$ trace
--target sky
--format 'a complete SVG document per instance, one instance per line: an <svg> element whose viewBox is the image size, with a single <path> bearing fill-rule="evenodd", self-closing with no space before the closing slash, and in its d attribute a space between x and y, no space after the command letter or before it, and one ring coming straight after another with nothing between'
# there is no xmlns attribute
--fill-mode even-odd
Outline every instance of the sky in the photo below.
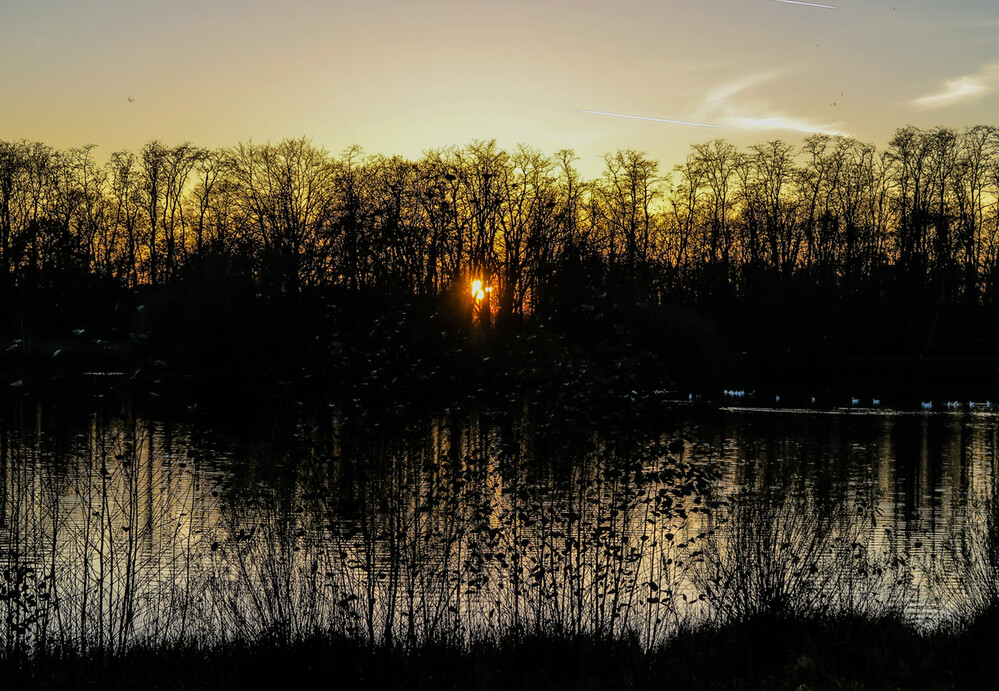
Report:
<svg viewBox="0 0 999 691"><path fill-rule="evenodd" d="M797 144L811 132L843 134L883 146L897 128L999 124L999 14L995 0L748 0L281 0L0 0L0 140L33 139L61 148L95 144L98 160L119 149L137 150L150 140L214 147L303 136L334 153L358 144L367 152L419 158L425 150L491 139L509 150L521 142L547 153L573 148L584 176L600 175L604 153L635 148L660 161L662 173L684 160L693 145L722 137L741 147L778 138Z"/></svg>

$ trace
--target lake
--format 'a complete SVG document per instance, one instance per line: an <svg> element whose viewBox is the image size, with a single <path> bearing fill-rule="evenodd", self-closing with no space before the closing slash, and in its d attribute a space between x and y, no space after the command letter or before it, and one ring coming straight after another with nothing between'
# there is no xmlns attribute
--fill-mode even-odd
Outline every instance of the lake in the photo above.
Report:
<svg viewBox="0 0 999 691"><path fill-rule="evenodd" d="M128 387L89 387L85 393L12 395L0 419L0 541L2 634L8 643L68 642L121 650L131 641L216 640L264 635L291 637L331 629L378 641L462 640L514 630L632 634L651 644L690 622L739 618L779 606L804 611L899 612L928 626L973 606L999 564L993 496L999 415L984 404L904 410L857 406L782 408L747 399L692 400L664 392L600 397L469 394L457 401L377 405L361 400L297 401L289 397L207 406L197 402L168 406Z"/></svg>

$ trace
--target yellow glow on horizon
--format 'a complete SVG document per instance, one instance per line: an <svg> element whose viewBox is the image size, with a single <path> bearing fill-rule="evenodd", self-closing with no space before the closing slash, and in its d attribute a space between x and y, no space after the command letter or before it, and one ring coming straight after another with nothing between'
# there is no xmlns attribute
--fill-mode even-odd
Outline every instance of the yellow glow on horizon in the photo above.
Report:
<svg viewBox="0 0 999 691"><path fill-rule="evenodd" d="M562 149L574 150L583 179L600 178L606 154L629 149L644 151L666 171L685 160L691 148L712 138L701 125L726 126L724 137L740 148L771 139L818 132L847 134L883 146L898 126L962 126L993 122L999 84L990 40L994 33L994 2L928 3L895 11L891 4L804 0L663 3L640 0L627 5L595 0L582 11L567 11L566 3L404 2L397 0L334 3L294 0L280 5L253 0L234 6L217 0L175 3L53 2L6 4L0 26L0 80L5 86L0 112L4 140L26 139L61 148L95 144L99 160L120 149L137 152L152 139L215 149L305 136L334 154L357 144L367 153L419 160L424 152L496 139L499 147L512 153L521 142L548 155ZM912 36L934 36L931 50Z"/></svg>

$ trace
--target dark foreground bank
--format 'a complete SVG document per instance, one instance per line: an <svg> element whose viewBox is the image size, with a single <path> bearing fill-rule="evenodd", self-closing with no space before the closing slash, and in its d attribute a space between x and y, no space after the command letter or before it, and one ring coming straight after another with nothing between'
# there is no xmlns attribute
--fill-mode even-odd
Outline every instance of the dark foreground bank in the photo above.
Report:
<svg viewBox="0 0 999 691"><path fill-rule="evenodd" d="M999 359L993 349L946 348L924 352L903 346L845 343L843 335L829 339L805 338L790 321L784 330L755 329L751 319L737 328L694 309L625 304L605 299L580 304L554 317L501 326L475 323L462 299L399 302L338 294L294 301L248 299L236 306L200 305L206 316L179 303L173 294L129 293L112 326L94 327L85 320L68 321L33 338L0 334L0 387L13 399L48 390L85 389L100 397L115 391L131 399L155 399L157 408L199 406L229 409L241 403L293 399L324 404L351 401L370 409L405 406L415 399L424 408L430 396L442 408L471 393L487 397L541 390L570 392L577 398L593 395L685 400L692 394L706 401L732 403L721 394L728 389L746 392L741 404L834 407L878 400L881 406L917 410L923 402L970 401L981 403L999 398Z"/></svg>
<svg viewBox="0 0 999 691"><path fill-rule="evenodd" d="M684 630L659 649L645 651L634 640L578 636L509 634L500 639L461 645L439 642L411 648L321 636L293 642L270 640L203 646L193 642L164 647L135 647L121 653L108 654L54 649L29 659L7 654L2 661L4 689L268 689L272 688L543 689L748 689L763 688L786 689L959 689L992 687L999 669L994 653L999 620L990 616L965 626L923 632L896 618L841 618L773 618Z"/></svg>

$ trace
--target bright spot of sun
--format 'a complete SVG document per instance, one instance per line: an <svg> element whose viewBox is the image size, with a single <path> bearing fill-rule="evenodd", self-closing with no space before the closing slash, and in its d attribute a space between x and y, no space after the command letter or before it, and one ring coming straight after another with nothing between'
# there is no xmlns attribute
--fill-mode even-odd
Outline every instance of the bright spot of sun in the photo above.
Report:
<svg viewBox="0 0 999 691"><path fill-rule="evenodd" d="M475 300L479 301L483 299L485 295L483 288L482 281L477 279L473 281L471 287L471 292Z"/></svg>

